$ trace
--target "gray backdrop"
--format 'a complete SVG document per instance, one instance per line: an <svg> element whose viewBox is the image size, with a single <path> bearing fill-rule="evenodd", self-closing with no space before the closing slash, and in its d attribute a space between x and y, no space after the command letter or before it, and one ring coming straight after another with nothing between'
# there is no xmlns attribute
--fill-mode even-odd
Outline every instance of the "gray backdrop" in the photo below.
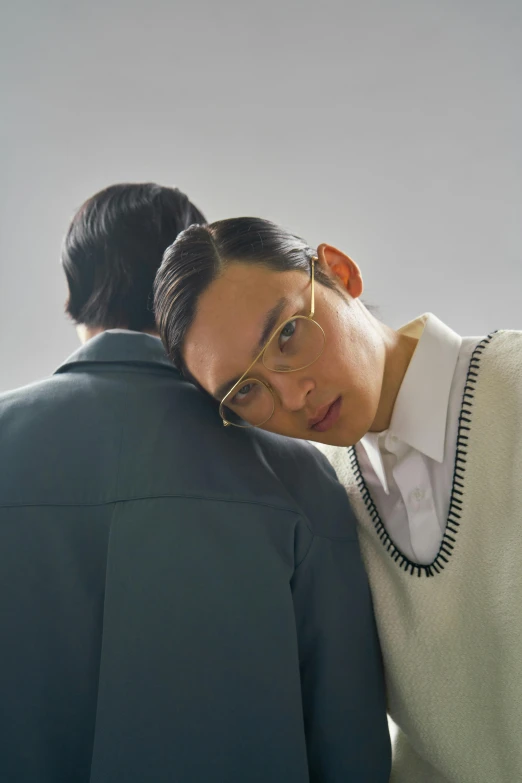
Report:
<svg viewBox="0 0 522 783"><path fill-rule="evenodd" d="M366 281L366 300L378 306L383 319L396 326L424 311L433 311L462 333L481 334L496 328L521 328L522 94L522 2L518 0L369 0L249 2L207 0L128 2L103 1L3 0L0 23L2 101L0 268L0 391L45 376L76 347L76 334L62 313L65 291L58 259L61 240L73 211L93 192L113 182L150 180L181 186L211 219L251 213L279 221L314 242L329 241L345 249L360 263Z"/></svg>

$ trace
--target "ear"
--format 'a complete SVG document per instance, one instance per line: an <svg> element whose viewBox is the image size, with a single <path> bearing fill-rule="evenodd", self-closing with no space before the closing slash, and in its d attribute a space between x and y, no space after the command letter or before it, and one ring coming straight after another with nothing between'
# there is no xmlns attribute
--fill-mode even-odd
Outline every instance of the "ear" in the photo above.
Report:
<svg viewBox="0 0 522 783"><path fill-rule="evenodd" d="M356 263L348 256L341 251L334 247L325 243L318 245L317 251L319 263L335 277L342 287L352 298L359 298L363 291L363 282L360 270Z"/></svg>

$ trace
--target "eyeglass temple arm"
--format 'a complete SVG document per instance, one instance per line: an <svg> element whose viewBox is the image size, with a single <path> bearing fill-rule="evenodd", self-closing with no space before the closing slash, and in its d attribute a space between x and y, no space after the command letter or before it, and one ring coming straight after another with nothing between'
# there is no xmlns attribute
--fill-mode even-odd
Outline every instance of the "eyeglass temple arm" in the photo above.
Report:
<svg viewBox="0 0 522 783"><path fill-rule="evenodd" d="M310 317L313 317L315 312L315 263L318 259L315 255L311 260L311 306Z"/></svg>

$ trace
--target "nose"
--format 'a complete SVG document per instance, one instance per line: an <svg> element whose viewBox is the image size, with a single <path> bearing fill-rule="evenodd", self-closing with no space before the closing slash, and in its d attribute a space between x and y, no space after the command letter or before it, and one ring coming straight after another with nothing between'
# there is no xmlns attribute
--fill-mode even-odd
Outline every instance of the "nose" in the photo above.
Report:
<svg viewBox="0 0 522 783"><path fill-rule="evenodd" d="M273 373L270 381L272 389L279 401L283 409L289 412L296 412L301 410L306 406L308 394L315 388L315 383L312 378L303 376L299 373Z"/></svg>

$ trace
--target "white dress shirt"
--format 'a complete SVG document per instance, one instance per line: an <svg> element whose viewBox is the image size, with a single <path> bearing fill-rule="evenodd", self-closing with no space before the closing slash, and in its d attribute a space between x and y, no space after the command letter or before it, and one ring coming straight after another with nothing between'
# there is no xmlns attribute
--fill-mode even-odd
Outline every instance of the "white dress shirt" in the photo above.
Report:
<svg viewBox="0 0 522 783"><path fill-rule="evenodd" d="M398 549L413 562L428 564L435 560L446 526L452 486L459 416L470 357L480 338L461 338L432 314L426 314L401 328L399 332L419 339L395 402L389 429L378 433L367 433L355 447L363 477L387 532Z"/></svg>

